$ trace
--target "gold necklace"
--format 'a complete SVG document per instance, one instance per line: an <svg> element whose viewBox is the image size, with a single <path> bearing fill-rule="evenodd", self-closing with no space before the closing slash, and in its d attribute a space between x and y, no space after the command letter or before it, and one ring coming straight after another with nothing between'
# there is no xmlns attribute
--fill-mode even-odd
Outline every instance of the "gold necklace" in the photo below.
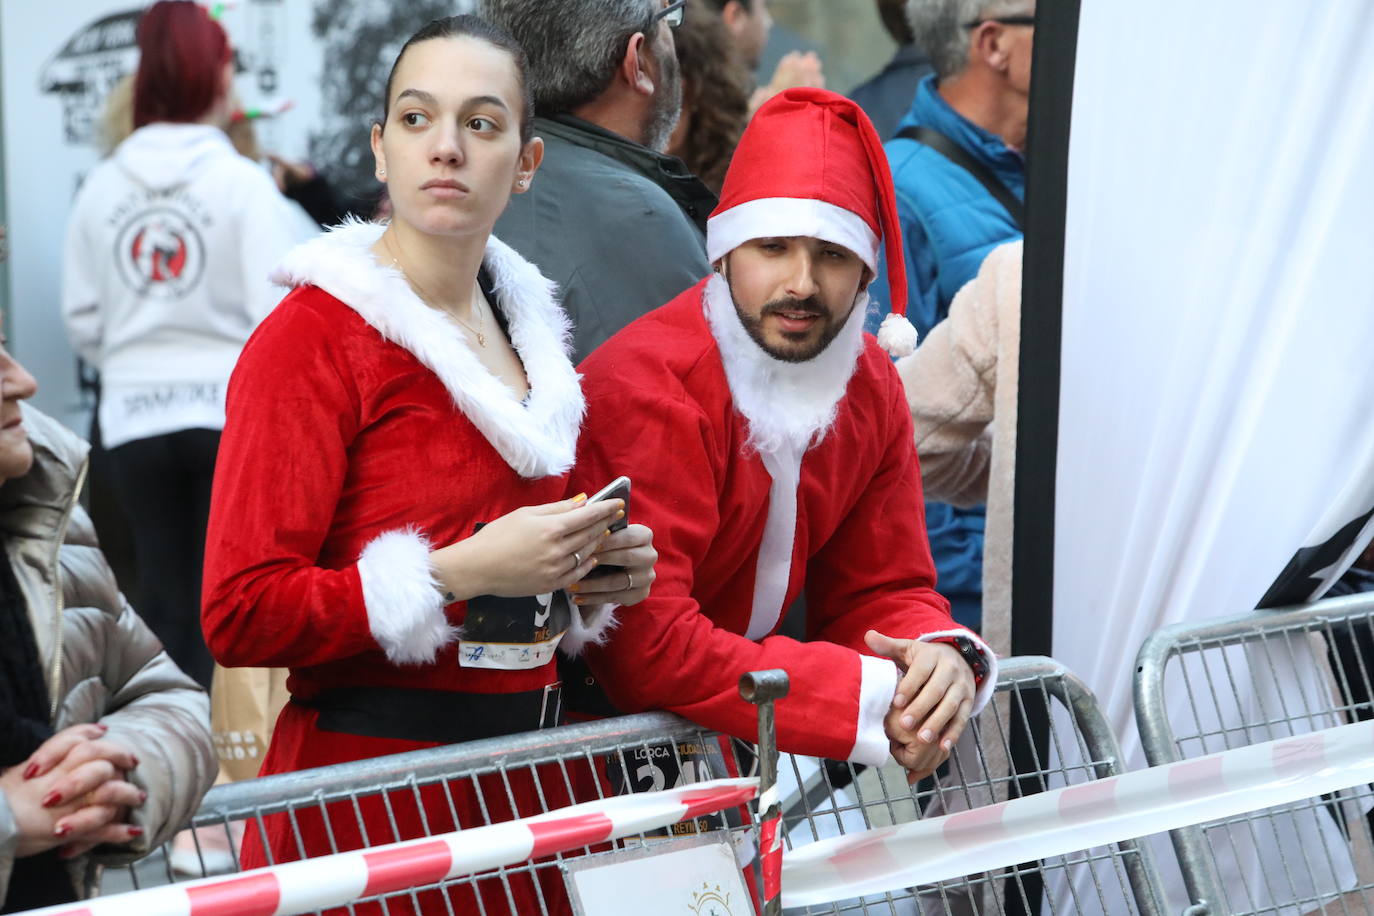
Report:
<svg viewBox="0 0 1374 916"><path fill-rule="evenodd" d="M486 348L486 337L483 329L485 324L485 310L480 308L478 304L484 297L478 284L474 280L474 286L471 310L477 314L478 327L474 327L448 310L440 310L449 318L457 322L464 328L474 335L480 348Z"/></svg>
<svg viewBox="0 0 1374 916"><path fill-rule="evenodd" d="M433 305L434 300L414 278L408 273L400 262L389 235L383 235L384 244L392 255L392 264L401 274L411 288L427 306L434 309L460 325L474 336L480 348L486 348L486 336L484 332L484 310L479 307L479 302L485 299L479 284L474 279L471 309L477 314L478 327L474 327L449 310Z"/></svg>

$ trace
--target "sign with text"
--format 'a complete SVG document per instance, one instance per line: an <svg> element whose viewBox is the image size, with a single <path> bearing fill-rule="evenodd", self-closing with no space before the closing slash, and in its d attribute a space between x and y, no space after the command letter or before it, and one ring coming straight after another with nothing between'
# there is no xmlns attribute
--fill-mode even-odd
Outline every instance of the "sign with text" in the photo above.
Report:
<svg viewBox="0 0 1374 916"><path fill-rule="evenodd" d="M725 835L719 834L712 839L675 842L599 856L567 864L569 893L577 916L639 916L647 912L669 916L746 916L755 912L731 843Z"/></svg>

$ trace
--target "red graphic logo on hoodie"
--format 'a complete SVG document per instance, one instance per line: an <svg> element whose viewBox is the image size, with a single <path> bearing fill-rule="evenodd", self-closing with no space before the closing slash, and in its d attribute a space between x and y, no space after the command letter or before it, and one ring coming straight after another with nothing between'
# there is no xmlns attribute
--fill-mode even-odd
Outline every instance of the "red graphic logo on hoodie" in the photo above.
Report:
<svg viewBox="0 0 1374 916"><path fill-rule="evenodd" d="M200 235L189 220L182 214L169 208L157 208L140 212L125 224L116 240L117 260L122 275L137 294L157 298L182 298L198 283L204 268L204 245Z"/></svg>

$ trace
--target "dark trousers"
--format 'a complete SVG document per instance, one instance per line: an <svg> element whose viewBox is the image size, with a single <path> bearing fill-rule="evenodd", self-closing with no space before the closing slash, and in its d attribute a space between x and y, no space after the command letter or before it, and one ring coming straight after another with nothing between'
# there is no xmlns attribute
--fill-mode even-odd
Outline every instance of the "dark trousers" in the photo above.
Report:
<svg viewBox="0 0 1374 916"><path fill-rule="evenodd" d="M214 667L201 633L200 616L202 569L212 481L220 433L214 430L191 429L129 442L109 450L112 477L129 524L140 578L142 605L136 609L163 644L171 658L190 676L208 689Z"/></svg>

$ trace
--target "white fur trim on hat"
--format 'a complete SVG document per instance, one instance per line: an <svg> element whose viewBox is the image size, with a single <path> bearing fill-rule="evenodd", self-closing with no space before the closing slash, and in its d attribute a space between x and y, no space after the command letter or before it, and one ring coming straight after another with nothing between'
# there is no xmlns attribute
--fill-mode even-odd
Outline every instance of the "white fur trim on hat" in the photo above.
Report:
<svg viewBox="0 0 1374 916"><path fill-rule="evenodd" d="M776 237L814 237L843 246L853 252L873 271L877 271L881 241L861 216L823 200L796 198L760 198L742 203L709 219L707 230L707 257L713 264L734 249L753 239Z"/></svg>
<svg viewBox="0 0 1374 916"><path fill-rule="evenodd" d="M906 316L890 313L882 320L877 337L879 345L893 357L900 358L911 355L915 350L919 337L918 333Z"/></svg>
<svg viewBox="0 0 1374 916"><path fill-rule="evenodd" d="M433 662L438 652L456 637L457 631L447 620L442 592L429 562L430 544L414 527L384 532L364 546L357 564L370 628L373 636L394 664L423 664Z"/></svg>

